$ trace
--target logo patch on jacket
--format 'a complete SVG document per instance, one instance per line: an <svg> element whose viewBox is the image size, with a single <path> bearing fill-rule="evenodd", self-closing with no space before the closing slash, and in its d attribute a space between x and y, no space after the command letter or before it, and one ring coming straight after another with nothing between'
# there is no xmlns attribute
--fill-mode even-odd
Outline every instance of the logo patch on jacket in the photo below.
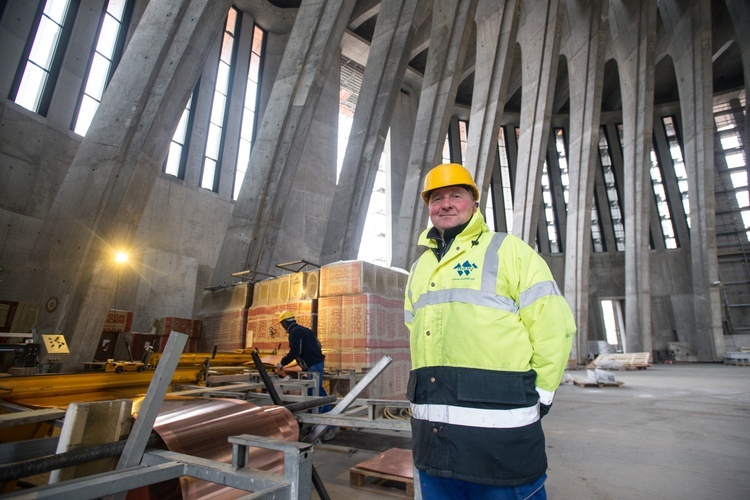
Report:
<svg viewBox="0 0 750 500"><path fill-rule="evenodd" d="M468 276L473 270L478 269L477 264L470 263L468 260L463 263L458 263L454 268L457 272L459 276Z"/></svg>

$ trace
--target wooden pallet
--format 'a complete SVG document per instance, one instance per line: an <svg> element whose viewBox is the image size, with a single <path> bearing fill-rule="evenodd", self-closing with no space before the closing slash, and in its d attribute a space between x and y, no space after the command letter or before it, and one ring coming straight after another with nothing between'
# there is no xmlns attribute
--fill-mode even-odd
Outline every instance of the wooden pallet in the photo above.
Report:
<svg viewBox="0 0 750 500"><path fill-rule="evenodd" d="M354 487L371 490L380 493L398 493L398 496L404 496L410 498L414 498L414 491L413 478L409 478L371 471L352 467L350 470L350 485Z"/></svg>
<svg viewBox="0 0 750 500"><path fill-rule="evenodd" d="M396 496L414 498L413 463L411 456L411 450L392 448L373 458L360 463L350 469L350 485L354 487L372 490L382 494L390 494Z"/></svg>
<svg viewBox="0 0 750 500"><path fill-rule="evenodd" d="M750 362L747 361L749 360L739 359L732 359L724 358L723 364L729 366L750 366Z"/></svg>

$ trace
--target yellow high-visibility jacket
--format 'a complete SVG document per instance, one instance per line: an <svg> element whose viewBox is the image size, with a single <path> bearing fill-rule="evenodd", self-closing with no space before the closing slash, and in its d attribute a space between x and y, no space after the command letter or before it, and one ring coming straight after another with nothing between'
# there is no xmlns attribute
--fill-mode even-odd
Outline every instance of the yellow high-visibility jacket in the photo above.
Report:
<svg viewBox="0 0 750 500"><path fill-rule="evenodd" d="M410 331L412 370L406 395L411 400L414 462L417 468L435 476L450 477L484 484L519 485L534 481L545 473L547 466L539 403L550 405L567 364L575 329L572 312L557 286L545 261L530 246L511 234L490 232L478 210L439 261L436 253L435 231L424 230L418 243L429 248L412 266L405 293L405 322Z"/></svg>

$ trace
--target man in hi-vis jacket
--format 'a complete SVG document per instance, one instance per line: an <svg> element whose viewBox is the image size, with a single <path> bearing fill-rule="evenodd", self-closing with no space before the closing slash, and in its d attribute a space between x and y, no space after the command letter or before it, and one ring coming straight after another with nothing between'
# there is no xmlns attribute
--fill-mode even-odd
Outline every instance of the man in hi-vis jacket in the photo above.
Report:
<svg viewBox="0 0 750 500"><path fill-rule="evenodd" d="M412 410L413 456L419 479L423 498L546 498L545 485L547 462L541 419L549 410L567 364L575 329L574 318L545 261L527 244L511 234L491 232L478 209L478 190L469 172L459 164L440 164L426 175L422 198L428 207L431 224L420 236L419 244L428 248L411 267L405 295L405 322L410 331L412 369L407 390Z"/></svg>

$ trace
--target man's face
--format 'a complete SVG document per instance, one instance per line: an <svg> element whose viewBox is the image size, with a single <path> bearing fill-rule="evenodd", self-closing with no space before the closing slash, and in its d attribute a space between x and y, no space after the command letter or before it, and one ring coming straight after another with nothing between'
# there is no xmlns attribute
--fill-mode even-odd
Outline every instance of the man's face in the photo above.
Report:
<svg viewBox="0 0 750 500"><path fill-rule="evenodd" d="M445 230L453 228L465 223L471 218L476 209L476 205L470 192L462 186L449 186L448 187L437 189L430 193L429 206L429 213L431 222L442 234Z"/></svg>

